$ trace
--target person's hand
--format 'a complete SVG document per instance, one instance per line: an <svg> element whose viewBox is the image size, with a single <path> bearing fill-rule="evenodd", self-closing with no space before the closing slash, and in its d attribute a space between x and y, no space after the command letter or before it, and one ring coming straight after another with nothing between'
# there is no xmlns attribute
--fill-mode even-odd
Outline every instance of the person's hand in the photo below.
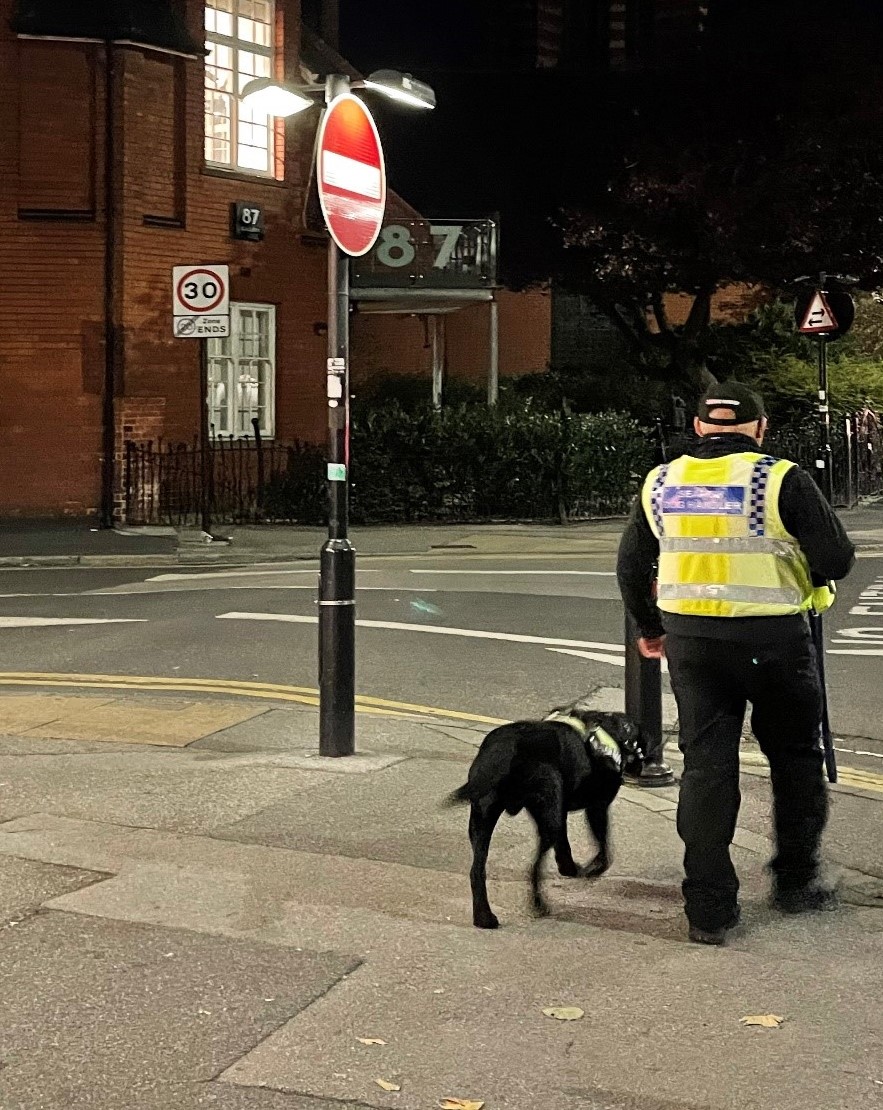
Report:
<svg viewBox="0 0 883 1110"><path fill-rule="evenodd" d="M665 635L653 637L639 637L637 642L639 652L644 658L662 660L665 656Z"/></svg>

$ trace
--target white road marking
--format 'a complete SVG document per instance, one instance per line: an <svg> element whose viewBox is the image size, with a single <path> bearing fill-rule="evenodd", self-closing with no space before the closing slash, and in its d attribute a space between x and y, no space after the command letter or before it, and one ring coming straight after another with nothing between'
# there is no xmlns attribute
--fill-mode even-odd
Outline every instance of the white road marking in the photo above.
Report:
<svg viewBox="0 0 883 1110"><path fill-rule="evenodd" d="M566 570L526 570L522 569L512 570L455 569L434 569L410 568L410 574L456 575L511 576L589 576L616 577L616 571Z"/></svg>
<svg viewBox="0 0 883 1110"><path fill-rule="evenodd" d="M625 667L625 656L618 656L606 655L599 652L593 652L574 649L550 647L545 649L554 653L582 658L598 662L606 663L621 667Z"/></svg>
<svg viewBox="0 0 883 1110"><path fill-rule="evenodd" d="M861 756L883 759L883 752L874 752L840 746L835 744L835 750L845 753L854 754Z"/></svg>
<svg viewBox="0 0 883 1110"><path fill-rule="evenodd" d="M318 572L318 568L314 567L299 569L275 569L270 564L267 569L255 570L230 570L203 572L190 574L170 573L154 576L145 581L150 582L170 582L206 579L249 577L265 577L269 575L296 575L309 574L315 576ZM360 573L377 573L374 571L363 571Z"/></svg>
<svg viewBox="0 0 883 1110"><path fill-rule="evenodd" d="M111 587L99 590L61 593L30 593L0 594L0 600L30 598L81 598L90 599L98 597L104 599L135 596L156 599L166 598L170 595L188 592L210 593L217 592L210 587L200 586L192 589L180 588L169 590ZM219 586L217 590L274 591L282 592L295 591L308 591L317 592L316 584L303 585L229 585ZM410 595L414 594L425 595L439 592L436 588L361 586L356 586L356 592L387 592Z"/></svg>
<svg viewBox="0 0 883 1110"><path fill-rule="evenodd" d="M603 651L624 652L625 648L621 644L563 639L510 633L388 621L356 620L357 627L433 634L457 637L493 640L556 647L587 649L598 649ZM231 620L280 622L306 624L316 624L319 617L288 614L231 612L217 615L216 619Z"/></svg>
<svg viewBox="0 0 883 1110"><path fill-rule="evenodd" d="M210 585L195 586L191 588L176 585L172 590L110 587L105 590L98 590L75 594L29 595L17 595L24 596L111 597L134 596L164 598L174 594L189 592L211 593L218 591L242 590L247 591L276 591L280 592L297 591L310 591L317 594L317 583L300 585L235 585L225 584L214 587ZM413 593L425 594L440 592L433 588L362 586L356 585L357 592L372 591L376 592Z"/></svg>
<svg viewBox="0 0 883 1110"><path fill-rule="evenodd" d="M618 666L625 667L625 656L609 656L599 653L562 648L547 648L547 650L556 653L584 658L595 661L607 663ZM662 669L663 673L668 673L668 667L667 662L664 658L662 661Z"/></svg>
<svg viewBox="0 0 883 1110"><path fill-rule="evenodd" d="M45 627L91 625L126 623L148 623L148 621L140 619L113 619L91 618L59 618L0 616L0 629L16 629L32 627Z"/></svg>
<svg viewBox="0 0 883 1110"><path fill-rule="evenodd" d="M831 648L827 649L827 654L847 655L858 656L883 656L883 647L879 648Z"/></svg>

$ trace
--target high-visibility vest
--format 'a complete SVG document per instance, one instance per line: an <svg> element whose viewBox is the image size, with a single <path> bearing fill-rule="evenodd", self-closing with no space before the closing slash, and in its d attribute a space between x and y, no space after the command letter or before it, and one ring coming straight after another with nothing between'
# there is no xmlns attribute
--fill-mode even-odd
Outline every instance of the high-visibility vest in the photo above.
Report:
<svg viewBox="0 0 883 1110"><path fill-rule="evenodd" d="M815 608L819 612L831 605L833 593L827 589L813 590L809 565L795 538L785 528L778 509L782 479L795 464L751 451L708 460L683 456L650 472L641 493L645 515L660 544L657 603L664 612L694 616L731 617L785 616Z"/></svg>

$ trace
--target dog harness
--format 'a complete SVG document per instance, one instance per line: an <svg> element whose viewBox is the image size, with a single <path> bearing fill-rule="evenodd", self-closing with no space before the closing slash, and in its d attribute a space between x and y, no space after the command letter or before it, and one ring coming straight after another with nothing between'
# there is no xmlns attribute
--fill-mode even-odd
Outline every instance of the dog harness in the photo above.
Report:
<svg viewBox="0 0 883 1110"><path fill-rule="evenodd" d="M620 747L612 736L602 726L598 725L591 729L581 719L566 713L553 713L544 720L550 722L563 723L574 729L591 747L594 753L598 756L612 761L618 769L622 767L622 755Z"/></svg>

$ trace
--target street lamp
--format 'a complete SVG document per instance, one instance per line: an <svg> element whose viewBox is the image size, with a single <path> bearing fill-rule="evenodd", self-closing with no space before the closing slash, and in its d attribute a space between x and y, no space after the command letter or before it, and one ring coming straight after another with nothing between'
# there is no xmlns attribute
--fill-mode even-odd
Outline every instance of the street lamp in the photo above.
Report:
<svg viewBox="0 0 883 1110"><path fill-rule="evenodd" d="M328 237L328 355L329 383L327 472L329 499L328 537L320 553L319 598L319 629L320 755L339 757L355 753L355 551L349 539L349 400L350 396L349 335L350 292L348 259L332 235ZM437 100L431 87L406 74L393 70L378 70L364 80L352 81L347 75L329 74L323 84L290 85L263 78L249 82L241 92L242 103L269 115L283 117L303 112L324 95L326 106L353 89L370 90L412 107L433 109ZM335 396L331 395L332 367L335 371Z"/></svg>

